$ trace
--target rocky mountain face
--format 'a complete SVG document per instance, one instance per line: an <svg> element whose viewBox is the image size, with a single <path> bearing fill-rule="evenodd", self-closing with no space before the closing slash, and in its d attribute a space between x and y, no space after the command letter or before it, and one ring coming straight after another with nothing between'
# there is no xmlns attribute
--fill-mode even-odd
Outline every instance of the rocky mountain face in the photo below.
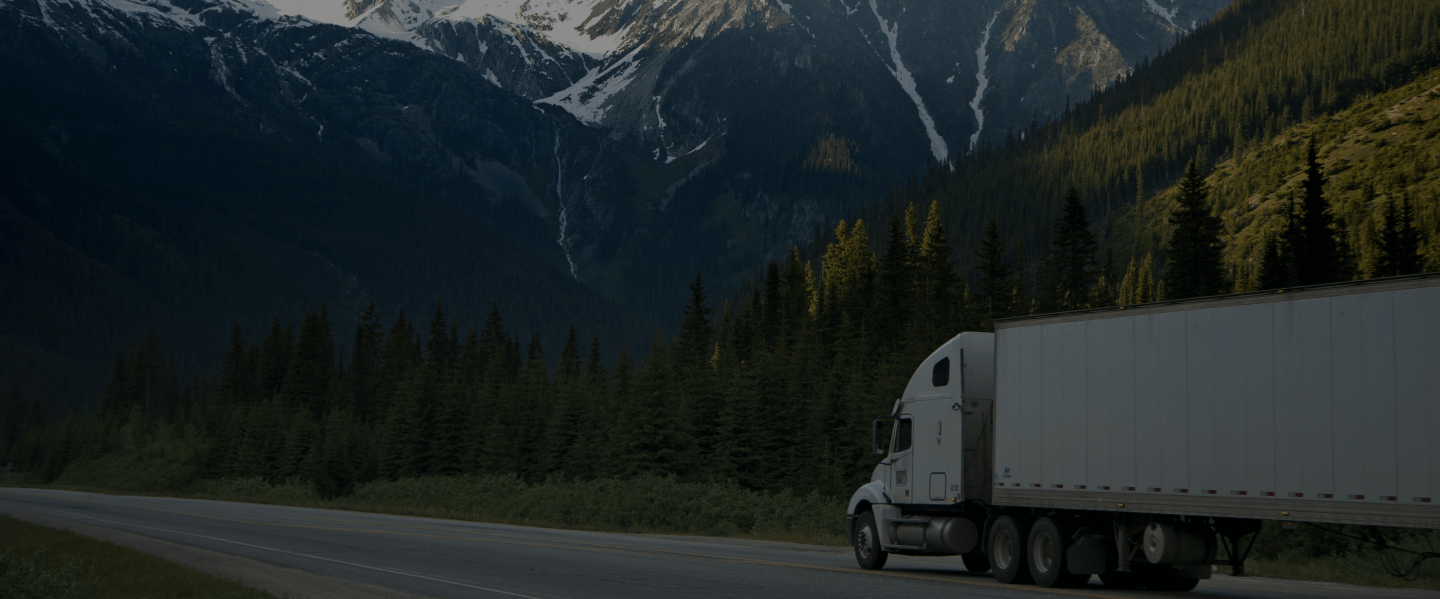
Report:
<svg viewBox="0 0 1440 599"><path fill-rule="evenodd" d="M844 62L851 82L896 88L914 104L910 117L921 122L931 158L942 162L986 139L998 139L1006 129L1063 112L1067 96L1075 103L1126 74L1143 56L1155 54L1227 5L1229 0L1064 0L964 0L949 2L902 0L628 0L420 0L344 0L349 23L383 36L405 39L493 74L502 86L534 100L562 106L586 122L607 127L612 135L637 137L663 147L687 142L668 138L689 124L681 117L705 115L699 129L716 134L736 124L718 124L741 103L754 101L753 89L731 89L702 107L685 102L699 91L687 75L698 74L696 58L754 48L728 48L714 41L738 33L773 54L756 77L783 78L795 69L816 70L830 59ZM891 81L869 80L877 69Z"/></svg>
<svg viewBox="0 0 1440 599"><path fill-rule="evenodd" d="M716 263L753 264L755 258L780 252L929 162L943 163L1061 115L1071 106L1126 75L1145 57L1154 55L1227 5L1229 0L962 0L942 2L903 0L349 0L344 24L408 42L465 63L502 87L543 105L560 107L638 155L664 184L662 193L638 192L620 202L638 206L671 227L693 228L697 222L665 216L676 197L702 205L703 221L721 224L713 246L690 257L692 265L714 272ZM622 298L638 291L617 281L615 262L633 266L674 240L661 235L628 236L625 245L604 247L605 226L580 215L570 243L586 250L577 272ZM737 200L740 214L724 215L707 207ZM704 156L683 170L666 166L693 153ZM824 180L795 185L800 172Z"/></svg>
<svg viewBox="0 0 1440 599"><path fill-rule="evenodd" d="M71 1L7 0L0 3L0 77L12 93L0 94L0 276L5 288L0 325L0 383L24 377L27 397L44 381L69 381L86 393L101 389L119 350L134 347L152 329L187 373L208 367L222 348L209 345L239 322L253 341L276 315L286 322L324 304L342 347L362 309L372 300L391 320L400 308L422 323L439 299L451 314L473 324L497 301L518 332L539 331L553 352L572 321L612 342L641 338L636 318L574 281L572 266L556 237L564 237L566 206L554 200L606 182L603 172L619 171L601 155L607 138L557 107L539 105L496 86L474 70L447 57L358 30L280 15L266 4L227 0Z"/></svg>
<svg viewBox="0 0 1440 599"><path fill-rule="evenodd" d="M359 172L463 215L474 236L503 238L506 247L529 256L521 274L486 271L493 280L457 285L455 277L408 280L407 302L475 288L473 302L518 295L506 289L531 276L578 286L564 296L590 306L592 293L665 325L677 319L687 283L701 269L719 295L734 287L765 258L778 256L915 173L1059 115L1221 9L1226 0L0 0L0 29L10 80L48 93L3 95L0 124L101 180L143 192L175 195L176 160L151 161L130 128L173 150L201 130L222 148L239 142L301 155L345 172ZM372 298L398 279L363 275L359 254L336 249L337 239L360 244L363 233L330 228L323 244L302 234L285 242L323 256ZM455 265L493 262L494 247L481 254L416 260ZM82 81L83 99L57 81ZM243 161L235 169L274 168Z"/></svg>

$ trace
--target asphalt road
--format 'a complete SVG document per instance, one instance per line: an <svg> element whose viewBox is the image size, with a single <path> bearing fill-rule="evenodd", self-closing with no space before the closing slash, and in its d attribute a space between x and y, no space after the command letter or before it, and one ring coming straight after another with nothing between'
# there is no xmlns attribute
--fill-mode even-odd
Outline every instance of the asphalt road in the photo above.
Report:
<svg viewBox="0 0 1440 599"><path fill-rule="evenodd" d="M848 549L734 539L583 532L365 513L203 500L101 495L64 491L0 488L0 513L127 545L289 597L506 597L557 598L732 597L746 599L860 597L869 599L947 597L1174 597L1178 594L1107 590L1094 577L1087 589L1057 590L998 584L987 574L967 573L957 558L892 557L884 570L872 573L859 569ZM1393 590L1219 575L1185 596L1283 599L1321 597L1440 597L1440 592Z"/></svg>

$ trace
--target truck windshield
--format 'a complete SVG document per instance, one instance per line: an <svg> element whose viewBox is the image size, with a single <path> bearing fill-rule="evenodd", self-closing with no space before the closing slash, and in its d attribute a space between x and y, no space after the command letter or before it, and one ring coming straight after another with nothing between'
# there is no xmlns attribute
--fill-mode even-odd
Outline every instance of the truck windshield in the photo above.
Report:
<svg viewBox="0 0 1440 599"><path fill-rule="evenodd" d="M911 449L912 429L912 420L908 418L904 418L897 422L896 428L894 452L897 453Z"/></svg>

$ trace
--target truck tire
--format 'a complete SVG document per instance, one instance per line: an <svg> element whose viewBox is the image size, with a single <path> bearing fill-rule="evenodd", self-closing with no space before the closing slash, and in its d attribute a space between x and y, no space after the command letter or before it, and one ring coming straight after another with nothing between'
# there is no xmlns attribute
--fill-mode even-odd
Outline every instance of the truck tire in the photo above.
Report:
<svg viewBox="0 0 1440 599"><path fill-rule="evenodd" d="M961 555L965 569L969 572L978 574L987 572L991 570L991 564L987 555L979 551L974 552Z"/></svg>
<svg viewBox="0 0 1440 599"><path fill-rule="evenodd" d="M1081 586L1090 580L1089 574L1074 574L1068 571L1065 561L1066 542L1069 537L1055 521L1048 517L1043 517L1036 521L1029 532L1027 546L1027 561L1031 576L1037 585L1047 588L1072 588Z"/></svg>
<svg viewBox="0 0 1440 599"><path fill-rule="evenodd" d="M852 540L855 556L859 565L863 568L869 570L877 570L882 569L888 558L888 553L881 548L877 525L873 513L866 511L859 517Z"/></svg>
<svg viewBox="0 0 1440 599"><path fill-rule="evenodd" d="M1028 520L1017 516L1004 515L996 519L988 536L988 560L996 580L1002 583L1019 584L1030 582L1031 575L1026 562L1026 543L1030 528Z"/></svg>

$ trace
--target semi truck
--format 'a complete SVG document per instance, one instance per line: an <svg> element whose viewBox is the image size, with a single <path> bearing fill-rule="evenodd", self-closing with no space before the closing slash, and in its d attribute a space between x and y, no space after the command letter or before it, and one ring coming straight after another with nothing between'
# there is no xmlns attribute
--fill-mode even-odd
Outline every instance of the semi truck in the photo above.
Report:
<svg viewBox="0 0 1440 599"><path fill-rule="evenodd" d="M890 413L874 421L873 452L882 459L848 503L847 527L857 561L865 569L883 568L889 555L959 555L969 571L991 571L998 581L1064 588L1086 584L1096 574L1106 586L1186 591L1210 576L1214 565L1229 565L1238 576L1264 520L1440 529L1440 325L1440 273L1003 319L995 321L994 333L964 332L943 344L920 364Z"/></svg>

